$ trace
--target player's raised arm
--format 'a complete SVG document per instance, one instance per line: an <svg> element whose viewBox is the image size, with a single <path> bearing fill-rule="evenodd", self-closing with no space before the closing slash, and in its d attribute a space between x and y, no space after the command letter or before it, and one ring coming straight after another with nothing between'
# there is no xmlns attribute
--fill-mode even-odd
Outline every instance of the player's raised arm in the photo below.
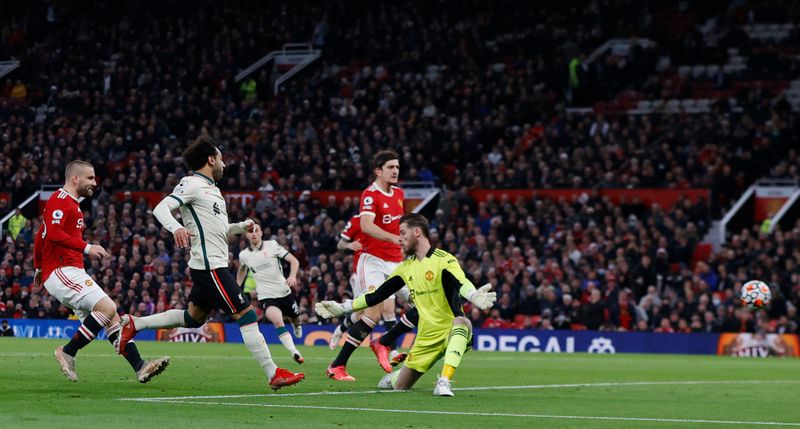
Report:
<svg viewBox="0 0 800 429"><path fill-rule="evenodd" d="M251 219L246 219L246 220L228 225L228 235L235 235L242 234L246 232L252 232L255 222Z"/></svg>
<svg viewBox="0 0 800 429"><path fill-rule="evenodd" d="M482 310L493 306L496 299L496 292L491 292L491 284L487 284L478 289L470 282L454 255L446 261L447 262L442 272L442 284L447 288L458 289L460 295L468 300Z"/></svg>

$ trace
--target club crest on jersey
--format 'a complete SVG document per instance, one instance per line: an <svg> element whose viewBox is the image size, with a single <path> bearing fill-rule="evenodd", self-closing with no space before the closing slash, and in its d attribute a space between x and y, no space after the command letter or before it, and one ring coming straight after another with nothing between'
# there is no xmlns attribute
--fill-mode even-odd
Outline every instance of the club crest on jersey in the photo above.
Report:
<svg viewBox="0 0 800 429"><path fill-rule="evenodd" d="M87 287L91 287L93 285L93 281L91 279L87 279L86 281L85 279L85 284Z"/></svg>
<svg viewBox="0 0 800 429"><path fill-rule="evenodd" d="M434 277L434 273L431 271L427 271L425 275L426 280L429 281L433 280Z"/></svg>

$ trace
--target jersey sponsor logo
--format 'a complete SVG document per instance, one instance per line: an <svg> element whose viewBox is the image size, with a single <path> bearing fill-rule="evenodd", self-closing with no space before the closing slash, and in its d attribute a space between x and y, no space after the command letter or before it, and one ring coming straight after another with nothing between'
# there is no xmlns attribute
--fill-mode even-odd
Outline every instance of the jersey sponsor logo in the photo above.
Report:
<svg viewBox="0 0 800 429"><path fill-rule="evenodd" d="M217 215L221 214L221 211L219 207L218 203L215 202L213 205L213 211L215 215Z"/></svg>
<svg viewBox="0 0 800 429"><path fill-rule="evenodd" d="M403 216L399 215L395 216L389 215L388 214L383 216L382 221L383 224L390 224L395 221L400 219Z"/></svg>
<svg viewBox="0 0 800 429"><path fill-rule="evenodd" d="M426 280L429 281L433 280L434 277L434 273L431 271L427 271L425 275Z"/></svg>

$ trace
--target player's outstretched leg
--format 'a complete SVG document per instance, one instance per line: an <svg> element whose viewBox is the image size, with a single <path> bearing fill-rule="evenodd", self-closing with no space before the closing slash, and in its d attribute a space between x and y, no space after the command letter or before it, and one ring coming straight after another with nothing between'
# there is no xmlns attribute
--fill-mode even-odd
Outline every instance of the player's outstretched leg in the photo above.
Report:
<svg viewBox="0 0 800 429"><path fill-rule="evenodd" d="M455 396L452 391L450 382L460 362L470 343L471 335L471 324L468 319L461 317L456 317L454 321L444 359L444 365L442 373L438 379L433 392L434 396Z"/></svg>
<svg viewBox="0 0 800 429"><path fill-rule="evenodd" d="M304 373L294 373L290 371L279 367L273 362L270 351L263 336L258 328L257 317L252 308L249 306L233 317L238 319L237 320L245 344L270 380L269 385L274 390L280 389L281 387L290 386L298 383L304 379Z"/></svg>
<svg viewBox="0 0 800 429"><path fill-rule="evenodd" d="M200 327L204 323L197 322L190 316L188 310L179 310L175 309L139 318L129 315L123 315L120 322L121 330L117 348L119 354L126 355L128 345L139 330L161 328L184 327Z"/></svg>
<svg viewBox="0 0 800 429"><path fill-rule="evenodd" d="M392 366L396 366L404 361L407 357L407 353L397 353L392 357L392 350L400 336L413 330L418 322L419 318L418 311L414 306L401 317L400 322L395 325L376 341L373 341L370 346L380 362L382 367L386 364L390 364Z"/></svg>
<svg viewBox="0 0 800 429"><path fill-rule="evenodd" d="M145 362L142 358L135 343L130 339L127 344L123 355L137 376L137 380L142 383L146 383L154 377L164 371L169 364L170 360L169 356L164 356L160 358ZM119 350L119 338L121 329L119 316L115 315L110 325L106 327L107 337L116 350Z"/></svg>

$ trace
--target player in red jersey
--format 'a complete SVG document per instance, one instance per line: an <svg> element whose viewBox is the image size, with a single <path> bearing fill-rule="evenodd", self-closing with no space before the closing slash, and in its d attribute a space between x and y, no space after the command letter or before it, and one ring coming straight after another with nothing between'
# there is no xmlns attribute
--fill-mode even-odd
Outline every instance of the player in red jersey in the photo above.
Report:
<svg viewBox="0 0 800 429"><path fill-rule="evenodd" d="M387 300L383 310L383 316L386 327L386 332L377 342L373 341L371 345L374 351L381 346L386 347L386 352L391 366L395 366L404 361L407 356L407 353L400 353L395 350L397 338L414 329L418 320L418 314L416 308L412 308L401 317L401 323L386 322L395 320L394 307L394 302ZM363 250L362 244L363 234L360 224L360 214L356 214L348 222L340 234L340 239L336 249L343 251L350 250L354 251L353 262L353 273L350 279L351 288L356 291L358 287L356 283L358 276L357 270L359 258ZM338 345L343 334L355 323L360 319L362 312L354 312L342 318L331 337L329 344L330 349L334 350Z"/></svg>
<svg viewBox="0 0 800 429"><path fill-rule="evenodd" d="M357 277L354 283L354 297L373 291L387 279L395 268L402 260L402 251L399 244L399 221L404 213L403 205L404 195L403 190L394 185L398 182L400 169L398 154L390 149L376 153L372 164L376 180L361 194L360 215L360 226L364 236L361 242L363 248L358 260ZM358 322L348 331L346 341L339 354L325 372L329 377L341 381L355 381L346 371L346 364L353 352L373 330L383 311L383 305L376 305L365 310ZM392 369L387 360L378 359L385 371L390 373ZM395 314L392 308L392 319ZM407 302L407 288L405 297Z"/></svg>
<svg viewBox="0 0 800 429"><path fill-rule="evenodd" d="M84 217L79 205L79 197L91 197L97 185L93 166L88 162L77 160L68 163L65 172L65 184L48 199L43 215L43 221L35 239L34 248L35 286L43 284L47 291L66 306L72 309L83 323L66 345L57 347L54 354L65 376L72 381L78 381L75 369L75 357L78 351L88 345L104 327L109 341L115 345L120 333L120 320L115 304L95 281L84 271L84 254L97 259L108 257L106 250L100 245L86 243L82 238L85 227ZM135 372L139 381L145 383L164 370L169 363L169 356L146 362L142 360L137 348L129 346L124 356Z"/></svg>

